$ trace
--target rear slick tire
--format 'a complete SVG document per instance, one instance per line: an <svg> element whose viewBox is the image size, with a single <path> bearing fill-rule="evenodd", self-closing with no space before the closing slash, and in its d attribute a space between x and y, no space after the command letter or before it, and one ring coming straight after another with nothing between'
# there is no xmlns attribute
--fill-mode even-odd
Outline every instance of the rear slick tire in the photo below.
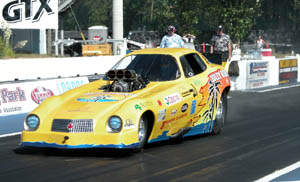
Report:
<svg viewBox="0 0 300 182"><path fill-rule="evenodd" d="M212 134L215 135L220 134L223 129L223 128L225 124L227 112L227 95L224 93L223 93L220 100L217 111L216 117L212 131Z"/></svg>

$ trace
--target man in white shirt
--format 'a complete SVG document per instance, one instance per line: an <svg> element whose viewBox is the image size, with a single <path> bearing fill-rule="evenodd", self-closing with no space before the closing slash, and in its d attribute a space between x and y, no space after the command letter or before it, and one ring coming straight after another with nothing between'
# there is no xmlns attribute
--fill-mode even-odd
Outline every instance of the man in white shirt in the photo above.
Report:
<svg viewBox="0 0 300 182"><path fill-rule="evenodd" d="M169 26L168 29L168 34L165 35L162 39L160 46L162 48L182 48L184 45L184 43L180 35L176 34L175 32L176 30L174 26Z"/></svg>

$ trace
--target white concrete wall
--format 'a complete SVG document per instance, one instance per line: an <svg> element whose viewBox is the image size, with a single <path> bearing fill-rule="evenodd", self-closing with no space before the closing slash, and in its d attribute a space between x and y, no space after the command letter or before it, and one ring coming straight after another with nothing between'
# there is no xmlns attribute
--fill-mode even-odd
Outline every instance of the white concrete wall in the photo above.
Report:
<svg viewBox="0 0 300 182"><path fill-rule="evenodd" d="M68 77L80 75L81 76L97 74L104 74L123 57L121 56L101 56L97 57L82 57L60 58L47 58L25 59L0 59L0 82L13 81L16 79L20 80L24 80L42 78L42 79L49 78ZM279 84L279 59L277 59L273 56L266 57L262 57L262 60L242 60L238 61L239 69L239 77L231 77L231 90L243 90L247 89L247 62L256 62L269 61L269 85L271 86ZM298 58L298 82L300 82L300 55L295 56L287 58Z"/></svg>
<svg viewBox="0 0 300 182"><path fill-rule="evenodd" d="M269 86L272 86L279 85L279 60L286 59L296 58L298 61L298 77L297 81L300 82L300 55L295 56L291 56L284 58L282 58L278 59L273 56L268 56L264 57L263 56L261 60L242 60L238 61L239 69L239 76L237 77L231 77L231 90L243 90L247 89L247 84L246 86L247 80L247 62L261 62L268 61L269 69Z"/></svg>
<svg viewBox="0 0 300 182"><path fill-rule="evenodd" d="M104 74L115 64L123 57L121 56L103 56L99 57L82 57L60 58L49 58L15 59L0 59L0 82L11 81L16 79L21 80L33 79L42 78L50 78L65 77L81 75L91 75L96 73L99 74Z"/></svg>

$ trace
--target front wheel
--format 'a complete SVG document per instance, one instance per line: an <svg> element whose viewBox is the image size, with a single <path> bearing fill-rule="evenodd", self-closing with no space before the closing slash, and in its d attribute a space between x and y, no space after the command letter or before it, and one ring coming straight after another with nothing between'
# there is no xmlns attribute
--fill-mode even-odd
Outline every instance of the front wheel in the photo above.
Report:
<svg viewBox="0 0 300 182"><path fill-rule="evenodd" d="M146 117L144 116L142 116L139 123L138 135L138 139L139 143L138 150L141 150L144 146L146 142L148 134L148 122Z"/></svg>
<svg viewBox="0 0 300 182"><path fill-rule="evenodd" d="M216 117L213 128L212 133L213 134L215 135L220 134L223 129L225 123L227 112L227 95L224 93L223 93L220 100L218 108L217 107L217 112Z"/></svg>

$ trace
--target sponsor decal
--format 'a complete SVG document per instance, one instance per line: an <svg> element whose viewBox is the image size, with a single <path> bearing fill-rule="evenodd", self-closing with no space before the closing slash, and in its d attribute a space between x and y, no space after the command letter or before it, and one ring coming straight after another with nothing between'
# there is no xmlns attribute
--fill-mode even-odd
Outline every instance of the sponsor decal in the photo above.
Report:
<svg viewBox="0 0 300 182"><path fill-rule="evenodd" d="M114 102L119 100L117 100L109 97L112 97L110 96L95 96L97 97L83 98L78 98L77 101L84 102Z"/></svg>
<svg viewBox="0 0 300 182"><path fill-rule="evenodd" d="M162 110L159 110L158 113L158 119L156 120L161 121L165 120L166 116L166 109Z"/></svg>
<svg viewBox="0 0 300 182"><path fill-rule="evenodd" d="M95 94L87 93L89 94L84 94L83 97L78 98L77 101L84 102L112 102L119 101L125 99L125 96L123 95L114 94L106 93L99 93Z"/></svg>
<svg viewBox="0 0 300 182"><path fill-rule="evenodd" d="M141 106L137 104L134 106L136 110L142 110Z"/></svg>
<svg viewBox="0 0 300 182"><path fill-rule="evenodd" d="M268 62L264 62L260 63L256 62L252 62L250 65L250 75L253 74L258 74L258 76L260 76L265 75L265 74L268 70Z"/></svg>
<svg viewBox="0 0 300 182"><path fill-rule="evenodd" d="M181 101L182 100L179 94L178 93L174 93L174 94L169 95L165 97L164 96L164 101L167 106L170 106L175 104Z"/></svg>
<svg viewBox="0 0 300 182"><path fill-rule="evenodd" d="M67 91L78 87L85 84L85 81L83 80L61 80L63 81L58 80L58 83L57 81L56 86L58 91L60 95L61 94Z"/></svg>
<svg viewBox="0 0 300 182"><path fill-rule="evenodd" d="M193 100L192 102L190 114L194 114L195 112L196 104L196 100Z"/></svg>
<svg viewBox="0 0 300 182"><path fill-rule="evenodd" d="M298 78L298 60L296 59L288 59L284 60L279 60L279 84L293 83L297 82Z"/></svg>
<svg viewBox="0 0 300 182"><path fill-rule="evenodd" d="M98 96L105 95L110 95L114 96L112 95L128 96L136 97L137 96L136 94L126 93L111 92L104 92L106 93L100 92L95 92L93 93L86 93L82 96L96 96L100 95Z"/></svg>
<svg viewBox="0 0 300 182"><path fill-rule="evenodd" d="M130 129L135 128L135 125L134 125L132 120L130 119L126 119L124 125L124 129Z"/></svg>
<svg viewBox="0 0 300 182"><path fill-rule="evenodd" d="M250 62L252 63L247 63L247 79L246 88L248 89L261 87L265 86L269 84L269 67L268 62Z"/></svg>
<svg viewBox="0 0 300 182"><path fill-rule="evenodd" d="M183 114L177 117L173 118L170 119L163 122L160 128L161 129L163 129L166 125L178 120L179 120L187 116L187 113Z"/></svg>
<svg viewBox="0 0 300 182"><path fill-rule="evenodd" d="M161 106L162 106L162 102L159 100L157 100L158 105Z"/></svg>
<svg viewBox="0 0 300 182"><path fill-rule="evenodd" d="M185 112L188 108L188 104L185 103L181 108L181 112Z"/></svg>
<svg viewBox="0 0 300 182"><path fill-rule="evenodd" d="M210 74L209 77L210 81L215 82L220 80L224 78L228 78L228 75L226 71L224 70L220 70L222 71L217 71Z"/></svg>
<svg viewBox="0 0 300 182"><path fill-rule="evenodd" d="M17 0L16 1L12 1L7 3L4 7L2 11L3 18L8 22L14 23L12 22L18 22L22 21L22 14L23 16L22 10L25 9L25 20L32 20L32 22L38 22L41 17L43 13L43 12L47 12L49 16L50 15L54 13L54 12L50 6L48 4L50 0L39 0L40 4L38 11L34 12L33 11L33 6L36 0L20 0L22 1Z"/></svg>
<svg viewBox="0 0 300 182"><path fill-rule="evenodd" d="M5 103L16 102L26 101L25 91L20 88L21 87L16 87L16 90L9 90L6 88L0 90L0 94L1 100L0 105Z"/></svg>
<svg viewBox="0 0 300 182"><path fill-rule="evenodd" d="M1 0L0 8L1 14L0 18L9 24L10 28L24 28L22 29L31 28L50 28L57 29L58 23L58 0Z"/></svg>
<svg viewBox="0 0 300 182"><path fill-rule="evenodd" d="M0 108L0 113L4 112L5 113L10 113L15 112L22 111L22 107L18 106L14 107L12 107L6 108L4 107L2 111Z"/></svg>
<svg viewBox="0 0 300 182"><path fill-rule="evenodd" d="M54 94L50 89L48 89L44 88L46 87L38 87L34 89L31 93L31 97L34 102L38 104L39 104L43 103L41 102L48 98L55 95Z"/></svg>
<svg viewBox="0 0 300 182"><path fill-rule="evenodd" d="M67 125L68 130L74 129L73 128L73 123L72 122Z"/></svg>
<svg viewBox="0 0 300 182"><path fill-rule="evenodd" d="M175 109L171 112L171 116L173 116L177 113L177 109Z"/></svg>

